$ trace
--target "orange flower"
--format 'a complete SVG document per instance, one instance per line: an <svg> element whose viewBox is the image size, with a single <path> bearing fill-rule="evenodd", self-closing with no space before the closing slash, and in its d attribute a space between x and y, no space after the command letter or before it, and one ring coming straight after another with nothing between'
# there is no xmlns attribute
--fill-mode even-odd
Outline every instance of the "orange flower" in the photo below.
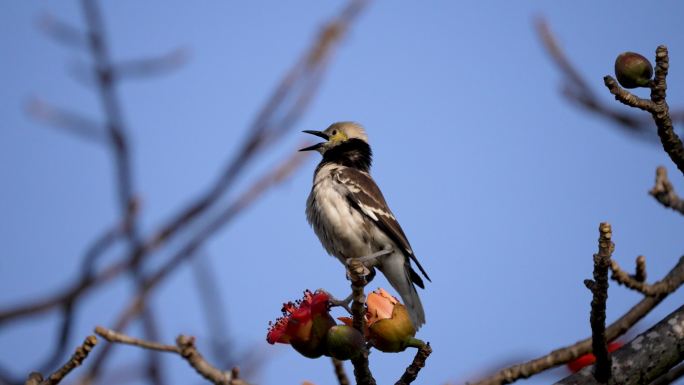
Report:
<svg viewBox="0 0 684 385"><path fill-rule="evenodd" d="M329 315L329 295L322 291L311 292L307 290L300 301L284 303L282 311L284 315L271 324L267 336L267 342L271 344L280 343L290 343L296 351L309 358L317 358L326 352L325 339L328 330L335 325L335 320Z"/></svg>
<svg viewBox="0 0 684 385"><path fill-rule="evenodd" d="M415 338L416 330L404 305L384 290L381 288L374 291L368 295L366 320L367 318L369 339L373 346L382 351L387 352L399 352L405 350L408 346L417 347L422 346L423 342Z"/></svg>

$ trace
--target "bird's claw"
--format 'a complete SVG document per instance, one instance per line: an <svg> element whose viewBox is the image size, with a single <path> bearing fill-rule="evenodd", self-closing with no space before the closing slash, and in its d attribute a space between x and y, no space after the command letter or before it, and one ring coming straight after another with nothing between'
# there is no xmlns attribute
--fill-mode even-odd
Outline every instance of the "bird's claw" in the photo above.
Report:
<svg viewBox="0 0 684 385"><path fill-rule="evenodd" d="M369 268L365 266L360 258L350 258L346 260L346 264L348 272L348 275L353 275L359 277L364 277L369 276L371 272Z"/></svg>
<svg viewBox="0 0 684 385"><path fill-rule="evenodd" d="M366 277L371 276L371 277L368 281L372 278L371 274L372 274L371 268L367 267L366 265L372 266L377 265L377 260L381 257L391 254L393 250L391 249L385 249L368 255L355 258L350 258L346 259L345 263L347 268L347 274L349 279L352 276L360 277L365 279Z"/></svg>

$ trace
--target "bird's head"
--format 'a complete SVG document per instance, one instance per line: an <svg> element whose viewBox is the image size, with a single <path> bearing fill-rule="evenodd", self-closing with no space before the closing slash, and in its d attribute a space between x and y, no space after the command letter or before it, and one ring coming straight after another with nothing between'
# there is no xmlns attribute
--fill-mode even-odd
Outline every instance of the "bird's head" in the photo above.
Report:
<svg viewBox="0 0 684 385"><path fill-rule="evenodd" d="M327 151L354 140L359 140L368 145L368 138L363 127L359 124L354 122L338 122L332 124L326 129L322 131L305 130L303 132L320 137L326 140L326 141L298 150L301 151L317 151L324 155Z"/></svg>

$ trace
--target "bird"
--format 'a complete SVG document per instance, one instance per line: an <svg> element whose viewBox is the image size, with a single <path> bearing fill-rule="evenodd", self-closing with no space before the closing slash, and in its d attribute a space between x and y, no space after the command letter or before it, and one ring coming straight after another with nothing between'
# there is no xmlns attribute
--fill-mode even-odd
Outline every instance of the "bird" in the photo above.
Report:
<svg viewBox="0 0 684 385"><path fill-rule="evenodd" d="M312 187L306 203L306 217L327 253L337 258L346 266L350 260L359 259L370 271L372 280L376 267L399 294L408 311L413 324L417 331L425 322L425 313L414 284L424 289L425 285L421 277L412 267L411 260L426 279L431 282L430 278L419 262L401 226L388 206L382 193L370 174L372 152L365 129L360 124L353 122L335 122L323 131L305 130L304 132L326 140L298 151L317 151L322 155L322 159L315 169Z"/></svg>

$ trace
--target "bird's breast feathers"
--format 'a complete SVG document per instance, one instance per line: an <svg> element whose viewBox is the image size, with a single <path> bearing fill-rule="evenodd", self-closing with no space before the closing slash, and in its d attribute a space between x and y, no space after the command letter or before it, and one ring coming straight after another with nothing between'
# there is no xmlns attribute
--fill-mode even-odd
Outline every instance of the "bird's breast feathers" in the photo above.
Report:
<svg viewBox="0 0 684 385"><path fill-rule="evenodd" d="M360 257L368 255L390 244L391 240L370 221L353 205L349 198L349 194L355 192L357 187L342 182L339 177L339 173L347 167L336 165L325 165L319 169L316 174L313 186L307 202L307 218L323 245L329 253L341 259Z"/></svg>

